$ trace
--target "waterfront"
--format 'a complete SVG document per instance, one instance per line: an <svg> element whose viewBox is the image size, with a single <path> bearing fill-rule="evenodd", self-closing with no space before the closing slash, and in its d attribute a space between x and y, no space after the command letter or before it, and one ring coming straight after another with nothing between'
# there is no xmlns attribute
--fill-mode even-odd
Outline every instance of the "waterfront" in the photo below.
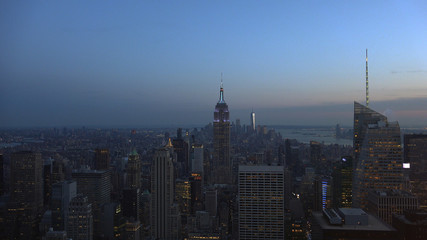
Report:
<svg viewBox="0 0 427 240"><path fill-rule="evenodd" d="M335 127L327 127L305 126L274 126L273 128L279 133L281 134L284 139L295 139L300 142L309 144L311 140L326 144L331 144L348 145L352 146L354 140L345 138L336 138Z"/></svg>

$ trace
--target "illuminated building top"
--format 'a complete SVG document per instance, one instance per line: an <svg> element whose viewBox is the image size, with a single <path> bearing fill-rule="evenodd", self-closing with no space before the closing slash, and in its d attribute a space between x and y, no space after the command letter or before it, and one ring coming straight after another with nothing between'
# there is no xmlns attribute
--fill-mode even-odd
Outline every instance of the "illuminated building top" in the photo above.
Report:
<svg viewBox="0 0 427 240"><path fill-rule="evenodd" d="M220 95L218 103L216 105L214 115L214 122L229 122L229 113L228 106L225 101L224 98L224 90L221 82L220 93Z"/></svg>

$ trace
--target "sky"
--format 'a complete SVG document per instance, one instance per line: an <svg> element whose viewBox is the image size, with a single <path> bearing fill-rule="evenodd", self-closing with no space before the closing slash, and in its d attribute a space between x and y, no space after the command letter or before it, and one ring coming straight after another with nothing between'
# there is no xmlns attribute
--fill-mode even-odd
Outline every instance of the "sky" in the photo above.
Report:
<svg viewBox="0 0 427 240"><path fill-rule="evenodd" d="M251 110L256 113L257 123L265 125L353 125L353 101L365 102L365 52L368 48L370 107L405 126L427 126L427 1L356 1L0 1L0 127L103 126L201 126L213 121L214 108L219 96L219 90L222 72L226 103L229 107L231 120L241 119L242 124L248 124Z"/></svg>

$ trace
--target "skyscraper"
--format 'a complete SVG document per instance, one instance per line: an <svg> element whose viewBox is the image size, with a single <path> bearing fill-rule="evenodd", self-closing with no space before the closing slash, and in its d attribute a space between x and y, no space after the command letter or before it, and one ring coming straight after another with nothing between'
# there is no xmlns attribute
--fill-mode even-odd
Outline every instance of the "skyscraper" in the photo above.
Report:
<svg viewBox="0 0 427 240"><path fill-rule="evenodd" d="M255 132L256 128L255 116L255 112L252 111L250 117L251 127L251 131Z"/></svg>
<svg viewBox="0 0 427 240"><path fill-rule="evenodd" d="M156 151L153 161L151 169L151 226L152 236L156 239L170 239L172 231L172 208L174 197L174 174L173 163L169 148L165 147Z"/></svg>
<svg viewBox="0 0 427 240"><path fill-rule="evenodd" d="M122 205L123 215L124 217L131 218L135 221L139 220L140 212L140 189L138 188L125 188L127 189L123 189Z"/></svg>
<svg viewBox="0 0 427 240"><path fill-rule="evenodd" d="M230 151L230 125L228 105L225 103L224 96L224 90L221 83L219 100L215 107L213 127L214 127L213 134L213 144L214 146L213 163L211 174L211 183L220 184L231 184L231 174Z"/></svg>
<svg viewBox="0 0 427 240"><path fill-rule="evenodd" d="M96 149L95 152L94 164L96 170L108 170L110 166L110 154L108 149Z"/></svg>
<svg viewBox="0 0 427 240"><path fill-rule="evenodd" d="M409 177L411 185L411 192L418 197L420 208L427 209L427 134L404 134L404 164L405 170L409 170Z"/></svg>
<svg viewBox="0 0 427 240"><path fill-rule="evenodd" d="M72 199L69 205L69 212L67 224L67 233L68 237L74 240L93 240L93 224L92 209L92 205L89 201L87 197L82 195L78 195Z"/></svg>
<svg viewBox="0 0 427 240"><path fill-rule="evenodd" d="M12 200L22 208L36 210L42 208L43 204L43 189L42 170L43 162L41 158L41 154L27 151L20 152L12 153L11 160L11 196Z"/></svg>
<svg viewBox="0 0 427 240"><path fill-rule="evenodd" d="M0 196L2 196L4 192L4 178L3 161L3 156L4 155L0 154Z"/></svg>
<svg viewBox="0 0 427 240"><path fill-rule="evenodd" d="M37 232L36 219L43 206L43 162L41 158L41 154L29 151L15 152L11 156L11 200L10 215L16 217L14 221L17 223L18 229L15 230L20 236L14 236L22 239L29 238L27 239L33 238L35 233Z"/></svg>
<svg viewBox="0 0 427 240"><path fill-rule="evenodd" d="M283 166L239 166L238 184L239 206L239 239L284 239L284 170Z"/></svg>
<svg viewBox="0 0 427 240"><path fill-rule="evenodd" d="M128 162L126 168L127 175L126 180L126 187L129 188L141 188L141 161L139 156L137 152L135 150L129 155L128 160Z"/></svg>
<svg viewBox="0 0 427 240"><path fill-rule="evenodd" d="M92 204L93 220L93 226L94 224L93 232L96 237L102 235L102 224L101 226L102 206L105 204L110 202L110 194L111 190L110 183L110 172L105 170L100 171L94 170L88 170L84 169L82 170L74 171L72 174L72 178L76 180L77 184L77 190L78 194L82 194L88 197L88 201Z"/></svg>
<svg viewBox="0 0 427 240"><path fill-rule="evenodd" d="M353 178L352 174L353 170L353 158L350 156L344 156L336 166L332 174L333 180L333 187L334 207L341 207L350 208L352 205L352 186Z"/></svg>
<svg viewBox="0 0 427 240"><path fill-rule="evenodd" d="M204 148L202 144L193 144L192 148L193 152L193 157L191 167L192 165L192 172L194 173L198 173L203 174L203 170L204 154Z"/></svg>
<svg viewBox="0 0 427 240"><path fill-rule="evenodd" d="M355 167L359 161L360 149L362 144L369 125L372 124L376 124L380 121L386 121L387 119L385 116L369 108L364 106L360 103L354 102L354 136L353 140L354 158L353 166Z"/></svg>
<svg viewBox="0 0 427 240"><path fill-rule="evenodd" d="M388 122L386 117L366 107L355 102L354 123L354 136L355 166L353 186L353 206L366 209L368 202L368 192L372 190L398 189L402 188L403 179L402 164L403 166L400 132L400 128L398 122Z"/></svg>
<svg viewBox="0 0 427 240"><path fill-rule="evenodd" d="M66 230L65 227L67 222L69 206L70 201L76 196L77 192L77 186L75 181L64 181L62 182L56 183L52 185L52 199L51 203L52 217L52 226L54 230L58 231L62 230Z"/></svg>
<svg viewBox="0 0 427 240"><path fill-rule="evenodd" d="M178 129L177 133L178 137L172 141L173 148L176 155L176 173L179 178L183 178L188 176L189 170L189 146L187 142L182 138L182 134L181 129Z"/></svg>

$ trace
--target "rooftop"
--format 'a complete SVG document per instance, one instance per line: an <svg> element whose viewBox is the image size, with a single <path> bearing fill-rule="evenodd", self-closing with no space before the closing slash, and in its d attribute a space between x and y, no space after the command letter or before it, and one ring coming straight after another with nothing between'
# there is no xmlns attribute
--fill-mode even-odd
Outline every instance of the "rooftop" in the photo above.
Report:
<svg viewBox="0 0 427 240"><path fill-rule="evenodd" d="M370 214L366 213L368 216L368 220L369 224L367 225L331 225L328 221L323 215L322 212L313 212L312 214L314 219L318 222L322 229L327 230L341 230L347 231L345 230L352 231L395 231L395 229ZM352 208L349 210L347 209L343 211L352 212L353 212ZM356 213L360 213L359 210L354 211Z"/></svg>

